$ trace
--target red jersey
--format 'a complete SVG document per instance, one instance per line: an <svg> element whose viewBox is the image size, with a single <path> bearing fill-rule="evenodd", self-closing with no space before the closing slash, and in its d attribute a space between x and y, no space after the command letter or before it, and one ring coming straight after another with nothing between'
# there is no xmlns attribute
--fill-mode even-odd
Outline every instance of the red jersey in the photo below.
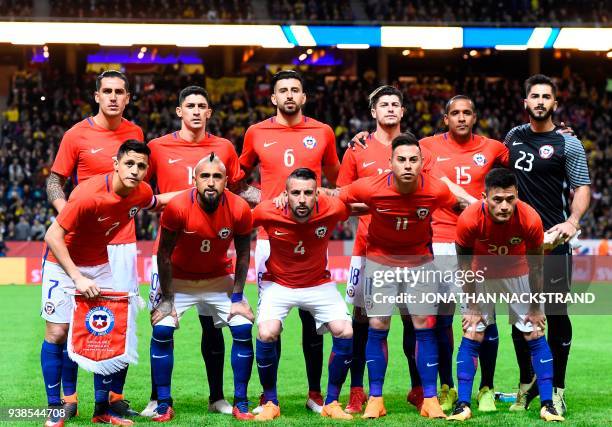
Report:
<svg viewBox="0 0 612 427"><path fill-rule="evenodd" d="M370 207L371 221L367 231L367 256L376 258L377 262L388 265L407 266L421 265L433 259L431 245L432 239L431 216L438 207L451 207L457 202L445 183L427 173L421 173L418 178L417 190L409 194L402 194L397 191L392 173L359 179L346 187L341 188L340 197L345 203L365 203ZM410 260L406 260L406 255L411 255Z"/></svg>
<svg viewBox="0 0 612 427"><path fill-rule="evenodd" d="M479 199L484 189L484 180L487 173L496 166L508 166L508 150L500 141L473 134L471 140L465 143L459 143L453 140L450 132L420 139L420 145L433 153L436 158L436 164L442 173L458 185L464 188L466 192ZM434 242L454 242L455 236L455 228L459 214L451 209L442 208L436 211L433 217Z"/></svg>
<svg viewBox="0 0 612 427"><path fill-rule="evenodd" d="M529 273L528 266L525 255L527 250L539 248L543 244L544 234L542 220L536 211L528 204L519 200L516 205L514 213L508 222L498 223L493 221L484 202L473 204L463 211L458 220L456 230L457 234L456 241L460 246L473 249L474 257L473 270L483 270L486 278L505 278L522 276Z"/></svg>
<svg viewBox="0 0 612 427"><path fill-rule="evenodd" d="M194 187L192 179L195 165L203 158L213 152L220 158L225 165L229 184L233 184L239 181L244 177L244 173L240 167L237 154L233 145L229 140L207 133L203 139L195 143L186 141L180 137L179 132L175 131L149 142L148 146L151 150L147 180L155 176L159 193L166 193ZM159 232L153 247L153 255L157 254L159 243Z"/></svg>
<svg viewBox="0 0 612 427"><path fill-rule="evenodd" d="M356 150L346 149L340 168L337 184L340 187L348 185L360 178L390 173L391 145L385 145L379 142L374 136L374 134L369 134L367 141L368 147L364 149L357 148ZM367 232L371 219L370 215L359 216L357 232L355 238L352 255L357 256L366 256L366 240ZM423 172L427 172L439 178L442 176L435 163L435 159L431 153L426 149L422 149L423 161Z"/></svg>
<svg viewBox="0 0 612 427"><path fill-rule="evenodd" d="M78 266L92 266L104 264L108 262L107 246L115 237L125 225L132 221L134 217L141 208L148 209L154 207L157 201L150 186L144 182L140 183L127 197L121 197L112 190L112 182L113 174L95 176L80 184L73 190L65 207L57 217L56 221L66 231L65 242L73 262ZM47 259L52 262L58 262L51 252Z"/></svg>
<svg viewBox="0 0 612 427"><path fill-rule="evenodd" d="M110 173L114 171L113 159L116 155L121 145L127 140L132 139L140 141L145 139L141 128L128 120L122 119L120 126L115 130L109 130L101 127L94 122L93 117L88 117L67 130L62 139L52 167L51 171L64 177L71 177L75 185L95 175ZM117 235L111 243L116 244L132 243L136 241L134 224L131 220Z"/></svg>
<svg viewBox="0 0 612 427"><path fill-rule="evenodd" d="M266 262L267 272L263 274L263 279L275 282L287 287L294 288L310 287L329 282L331 276L327 269L327 254L328 244L333 230L339 221L345 221L350 214L350 208L337 198L333 198L323 195L319 195L311 217L304 223L297 223L288 209L280 210L275 207L272 201L264 201L253 210L254 226L262 226L267 232L270 242L270 256Z"/></svg>
<svg viewBox="0 0 612 427"><path fill-rule="evenodd" d="M198 280L209 279L233 273L233 264L227 253L230 245L235 235L248 235L252 229L252 216L248 203L238 196L227 190L222 194L218 208L212 213L205 212L198 203L196 189L192 188L185 191L173 198L164 209L161 218L161 226L171 231L179 233L177 242L171 257L173 278L188 280Z"/></svg>
<svg viewBox="0 0 612 427"><path fill-rule="evenodd" d="M286 179L294 169L305 167L316 172L318 184L321 184L322 166L334 166L339 164L336 148L334 133L330 126L308 117L303 117L303 121L292 127L280 124L272 117L249 127L245 135L243 149L240 158L240 165L245 169L252 169L258 161L260 166L262 201L272 199L285 190ZM266 235L261 231L257 237L267 239Z"/></svg>

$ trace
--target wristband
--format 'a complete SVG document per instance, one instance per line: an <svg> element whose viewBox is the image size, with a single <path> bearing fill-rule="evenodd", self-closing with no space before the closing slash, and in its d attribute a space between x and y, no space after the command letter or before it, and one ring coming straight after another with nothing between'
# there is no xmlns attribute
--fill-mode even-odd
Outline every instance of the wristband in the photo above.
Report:
<svg viewBox="0 0 612 427"><path fill-rule="evenodd" d="M231 296L231 302L233 303L237 303L242 302L243 298L243 292L233 292Z"/></svg>

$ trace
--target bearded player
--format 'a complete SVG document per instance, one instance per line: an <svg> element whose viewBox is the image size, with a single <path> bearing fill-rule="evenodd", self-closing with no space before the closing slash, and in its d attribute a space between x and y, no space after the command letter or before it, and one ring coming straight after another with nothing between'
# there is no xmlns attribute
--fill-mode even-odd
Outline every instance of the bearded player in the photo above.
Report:
<svg viewBox="0 0 612 427"><path fill-rule="evenodd" d="M456 244L462 271L482 272L483 281L464 284L464 292L469 295L505 293L515 295L543 292L543 254L544 232L541 218L531 206L519 200L516 178L509 169L495 169L486 174L483 201L467 208L459 217L456 228ZM531 361L540 393L541 405L540 417L546 421L564 421L553 406L553 357L544 335L546 318L539 303L511 302L509 306L509 322L522 332L529 348ZM457 372L459 384L459 397L453 413L448 419L464 421L471 417L470 401L480 346L486 334L486 326L495 322L495 304L473 300L466 304L462 321L464 333L457 356Z"/></svg>
<svg viewBox="0 0 612 427"><path fill-rule="evenodd" d="M186 190L174 198L166 208L161 219L162 229L158 256L160 288L160 300L153 310L151 316L153 331L151 342L151 365L157 392L158 404L152 421L167 422L174 418L173 401L171 395L171 379L174 359L173 348L173 337L180 318L190 307L197 306L199 314L213 317L214 327L229 326L233 339L231 362L234 374L234 417L241 420L253 419L248 410L247 387L252 370L253 350L251 334L253 315L247 301L242 296L250 259L250 233L252 229L251 211L246 201L226 190L227 178L225 165L213 152L194 166L194 179L196 188ZM227 253L232 239L236 249L236 273L234 277L232 262ZM230 298L227 289L232 289Z"/></svg>
<svg viewBox="0 0 612 427"><path fill-rule="evenodd" d="M141 128L122 117L130 98L128 78L120 71L108 70L97 76L94 98L99 107L98 113L79 122L64 134L54 161L47 183L47 192L48 200L60 214L66 203L66 196L63 189L69 177L75 186L95 175L114 172L113 159L122 143L127 140L143 141L144 137ZM115 281L120 284L122 290L138 293L137 254L135 229L133 221L129 221L108 246L110 267ZM61 382L66 419L76 415L77 411L77 365L69 358L64 348ZM110 396L110 400L114 411L126 416L139 415L130 408L127 401L123 397L123 391L127 370L121 370L114 375ZM55 326L47 323L47 332L53 336Z"/></svg>
<svg viewBox="0 0 612 427"><path fill-rule="evenodd" d="M200 86L188 86L179 93L176 113L181 121L181 129L151 141L147 144L151 150L150 164L148 179L155 181L158 191L165 192L183 190L193 187L193 175L195 164L213 151L225 166L228 186L250 202L255 203L259 198L259 190L242 184L244 174L239 165L238 156L232 143L228 140L211 134L206 131L206 125L212 114L212 108L207 91ZM223 371L225 352L225 346L221 329L215 328L212 317L199 312L199 319L202 327L201 352L205 363L210 390L208 410L212 412L232 414L232 406L225 400L223 392ZM160 233L153 246L151 281L149 300L152 309L159 303L160 293L157 265L157 253ZM158 404L152 371L152 389L150 401L145 409L140 413L144 416L154 417Z"/></svg>
<svg viewBox="0 0 612 427"><path fill-rule="evenodd" d="M285 190L285 182L290 173L297 168L306 167L314 171L319 185L322 172L332 186L335 186L339 167L334 132L329 126L303 115L302 109L306 101L302 76L295 71L283 70L273 75L271 83L272 90L271 101L278 108L275 116L251 126L246 132L240 162L248 177L258 162L261 178L262 200L270 200ZM323 360L323 338L317 334L314 319L308 311L300 310L299 314L303 325L302 341L309 387L309 391L306 407L316 412L320 412L323 404L320 385ZM259 281L266 270L266 261L270 252L268 236L264 230L259 229L255 253L255 269ZM280 358L280 340L276 340L278 347L277 354ZM260 408L256 408L253 412L259 412Z"/></svg>

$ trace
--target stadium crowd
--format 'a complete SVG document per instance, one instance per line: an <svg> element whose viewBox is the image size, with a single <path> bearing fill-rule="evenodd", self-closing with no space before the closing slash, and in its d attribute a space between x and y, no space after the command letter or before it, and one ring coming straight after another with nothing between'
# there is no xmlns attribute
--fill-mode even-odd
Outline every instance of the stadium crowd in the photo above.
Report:
<svg viewBox="0 0 612 427"><path fill-rule="evenodd" d="M64 131L74 124L97 110L93 100L94 74L79 76L60 76L58 70L49 68L42 71L20 71L13 76L7 107L1 109L2 125L0 139L0 234L5 240L42 240L45 228L53 221L55 212L46 201L45 182ZM421 138L443 130L444 103L456 93L469 94L475 100L479 118L475 132L501 140L512 127L527 120L523 108L521 81L475 77L454 81L440 77L428 76L398 85L406 97L403 124ZM612 238L612 228L610 159L612 155L610 122L610 94L603 85L594 85L576 75L559 80L559 107L555 118L570 124L586 148L593 185L593 200L589 211L582 221L583 237ZM336 135L338 152L341 157L353 135L359 131L376 127L368 111L367 95L379 83L373 79L346 80L341 79L325 82L321 76L307 75L306 89L309 97L304 113L331 125ZM188 75L169 68L159 74L132 74L132 99L124 115L143 128L147 141L180 128L180 122L174 113L179 90L190 84L204 84L203 75ZM274 109L269 100L269 88L266 71L247 76L242 89L231 93L220 94L218 99L212 99L214 113L208 125L210 132L228 138L240 152L244 133L248 126L274 114ZM158 224L156 216L140 212L137 218L137 234L139 239L155 238ZM350 227L339 226L334 233L335 239L349 239L353 237Z"/></svg>

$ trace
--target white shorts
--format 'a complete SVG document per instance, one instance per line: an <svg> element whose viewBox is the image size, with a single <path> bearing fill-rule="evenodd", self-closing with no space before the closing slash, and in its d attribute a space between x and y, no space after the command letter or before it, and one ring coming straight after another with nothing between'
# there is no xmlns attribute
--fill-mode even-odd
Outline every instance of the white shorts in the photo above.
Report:
<svg viewBox="0 0 612 427"><path fill-rule="evenodd" d="M269 240L265 239L257 239L256 244L254 256L255 271L258 285L262 282L262 276L267 270L266 266L266 262L270 255L270 245Z"/></svg>
<svg viewBox="0 0 612 427"><path fill-rule="evenodd" d="M489 294L500 293L519 294L530 293L528 274L523 276L501 279L487 279L481 284L477 284L476 289L477 293ZM518 302L508 303L509 317L509 323L515 325L520 331L528 333L533 331L533 325L529 322L525 320L531 304ZM478 305L484 321L477 326L477 332L482 332L487 325L495 323L495 304L486 302ZM467 306L463 305L461 309L464 314L467 310Z"/></svg>
<svg viewBox="0 0 612 427"><path fill-rule="evenodd" d="M136 243L128 243L126 244L120 244L108 245L107 249L110 267L116 287L117 291L127 292L139 294L139 289L137 265L137 247Z"/></svg>
<svg viewBox="0 0 612 427"><path fill-rule="evenodd" d="M297 307L311 313L315 320L317 332L322 335L327 329L327 323L337 320L352 320L347 307L334 282L330 282L315 286L303 288L290 288L271 281L262 281L260 287L257 320L257 324L271 320L279 320L283 324L292 307Z"/></svg>
<svg viewBox="0 0 612 427"><path fill-rule="evenodd" d="M51 262L43 260L42 281L41 317L50 322L68 324L70 321L73 308L73 297L65 292L69 291L73 293L76 289L74 283L59 264ZM109 262L101 265L95 266L78 267L79 271L86 277L92 279L101 288L113 289L113 279Z"/></svg>
<svg viewBox="0 0 612 427"><path fill-rule="evenodd" d="M347 282L345 300L347 303L362 308L365 306L363 286L363 279L366 260L365 256L351 256L349 275Z"/></svg>
<svg viewBox="0 0 612 427"><path fill-rule="evenodd" d="M396 306L401 314L422 315L437 315L439 303L435 302L427 302L426 295L439 293L440 286L435 273L437 269L433 261L417 267L401 267L389 266L366 259L365 274L364 298L367 317L390 317L393 313ZM412 271L418 273L416 282L405 281L404 277L412 278ZM402 276L398 280L397 274L398 270Z"/></svg>
<svg viewBox="0 0 612 427"><path fill-rule="evenodd" d="M177 315L179 320L186 311L193 306L196 306L199 315L208 316L212 316L214 321L215 327L219 328L225 326L237 326L245 324L252 324L249 320L242 316L236 316L228 321L228 317L231 309L231 299L227 291L218 290L230 288L234 285L234 278L230 275L226 275L215 278L203 280L189 280L173 279L173 283L175 290L175 297L174 302ZM167 316L157 324L163 326L178 327L175 317Z"/></svg>

